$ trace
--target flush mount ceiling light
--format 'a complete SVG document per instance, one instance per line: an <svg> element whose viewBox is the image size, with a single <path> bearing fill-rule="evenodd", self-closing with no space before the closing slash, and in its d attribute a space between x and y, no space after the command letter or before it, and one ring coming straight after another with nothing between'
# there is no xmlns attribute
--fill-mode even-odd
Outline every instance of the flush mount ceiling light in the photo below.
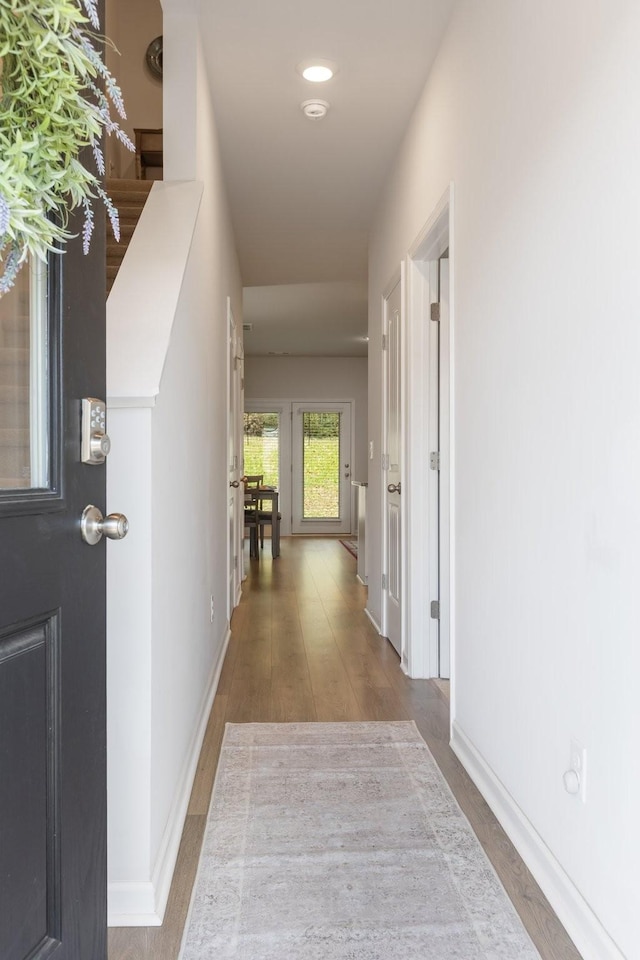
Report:
<svg viewBox="0 0 640 960"><path fill-rule="evenodd" d="M330 105L327 101L318 99L309 99L311 100L306 100L301 103L301 108L306 117L313 120L321 119L325 117L328 111Z"/></svg>
<svg viewBox="0 0 640 960"><path fill-rule="evenodd" d="M320 83L328 81L335 75L337 68L336 64L332 61L321 59L303 61L297 66L297 70L305 80L315 83Z"/></svg>

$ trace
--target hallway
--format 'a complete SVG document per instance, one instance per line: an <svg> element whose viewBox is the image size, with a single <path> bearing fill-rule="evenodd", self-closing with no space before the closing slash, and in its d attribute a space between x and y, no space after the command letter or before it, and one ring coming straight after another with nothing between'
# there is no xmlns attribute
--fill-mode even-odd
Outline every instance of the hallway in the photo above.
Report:
<svg viewBox="0 0 640 960"><path fill-rule="evenodd" d="M366 591L356 580L354 559L337 540L285 538L280 559L272 562L268 549L248 565L242 600L233 616L231 638L198 767L163 927L111 929L109 941L109 960L177 960L208 809L210 795L225 723L254 722L400 720L414 719L517 908L543 960L579 960L579 956L528 871L448 746L448 704L446 694L432 681L410 680L401 672L397 655L386 640L379 637L363 611Z"/></svg>

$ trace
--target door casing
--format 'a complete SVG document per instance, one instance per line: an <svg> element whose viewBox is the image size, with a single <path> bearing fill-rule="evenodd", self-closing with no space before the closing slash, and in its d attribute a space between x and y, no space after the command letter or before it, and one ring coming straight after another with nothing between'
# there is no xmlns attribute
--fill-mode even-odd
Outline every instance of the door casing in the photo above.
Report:
<svg viewBox="0 0 640 960"><path fill-rule="evenodd" d="M350 405L350 469L353 476L355 448L355 398L342 398L330 401L314 398L310 399L284 398L251 398L244 401L245 412L277 412L280 417L279 458L279 474L280 478L279 493L279 506L282 517L281 524L281 536L288 536L292 534L293 459L292 450L292 428L293 408L294 404L324 405L333 403ZM355 488L350 486L350 505L351 527L353 531L355 515Z"/></svg>
<svg viewBox="0 0 640 960"><path fill-rule="evenodd" d="M411 677L437 677L447 675L446 662L453 663L454 624L453 611L454 583L453 524L454 441L453 426L453 307L452 292L454 240L452 228L453 189L450 185L410 248L405 261L406 332L407 412L405 442L406 464L406 538L405 557L412 576L407 578L406 601L407 671ZM430 304L437 299L438 259L449 249L448 271L443 272L442 281L448 284L448 292L441 297L439 338L435 336L430 315ZM429 454L440 448L440 475L429 469ZM440 621L431 618L430 601L440 599Z"/></svg>
<svg viewBox="0 0 640 960"><path fill-rule="evenodd" d="M242 458L242 385L243 369L242 340L238 333L232 309L230 297L227 302L228 348L228 396L229 400L227 445L228 449L228 534L227 553L228 559L227 580L227 618L229 622L233 611L240 599L242 576L242 514L243 508L240 485Z"/></svg>
<svg viewBox="0 0 640 960"><path fill-rule="evenodd" d="M291 508L292 524L292 533L299 535L348 535L352 532L353 514L353 488L351 482L353 471L353 409L351 401L294 401L291 406L292 492ZM303 475L302 434L302 414L307 411L318 413L337 413L341 414L339 463L340 489L340 520L311 520L302 519Z"/></svg>

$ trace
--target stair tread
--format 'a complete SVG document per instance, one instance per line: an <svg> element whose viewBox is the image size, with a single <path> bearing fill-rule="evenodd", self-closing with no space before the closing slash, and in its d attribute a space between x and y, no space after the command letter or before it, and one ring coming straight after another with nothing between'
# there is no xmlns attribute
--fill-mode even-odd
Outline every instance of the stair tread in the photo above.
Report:
<svg viewBox="0 0 640 960"><path fill-rule="evenodd" d="M109 195L118 209L122 206L143 206L148 198L148 193L141 192L137 193L132 192L130 193L115 191Z"/></svg>
<svg viewBox="0 0 640 960"><path fill-rule="evenodd" d="M127 220L138 219L145 204L138 204L140 205L132 204L121 205L117 208L120 221Z"/></svg>
<svg viewBox="0 0 640 960"><path fill-rule="evenodd" d="M154 182L153 180L148 180L116 178L109 178L106 182L106 186L109 193L117 191L127 192L130 191L149 192Z"/></svg>
<svg viewBox="0 0 640 960"><path fill-rule="evenodd" d="M119 251L108 252L106 261L108 265L120 265L125 257L126 249L128 248L124 247Z"/></svg>
<svg viewBox="0 0 640 960"><path fill-rule="evenodd" d="M120 225L120 241L116 241L110 223L107 223L106 274L107 284L107 297L110 292L119 269L127 251L128 244L134 232L154 181L128 180L109 179L106 184L108 192L118 210Z"/></svg>

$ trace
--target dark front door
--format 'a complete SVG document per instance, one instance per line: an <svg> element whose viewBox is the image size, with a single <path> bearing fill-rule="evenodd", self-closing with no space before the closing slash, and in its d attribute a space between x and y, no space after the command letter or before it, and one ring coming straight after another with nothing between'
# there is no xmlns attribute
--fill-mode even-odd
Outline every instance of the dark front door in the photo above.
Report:
<svg viewBox="0 0 640 960"><path fill-rule="evenodd" d="M81 398L105 396L105 280L104 251L98 223L90 255L84 258L77 238L63 256L52 256L47 270L23 268L17 288L0 299L0 959L5 960L105 960L106 951L105 623L105 542L90 547L80 536L80 517L87 504L105 507L105 466L81 463ZM75 233L82 224L70 224Z"/></svg>

